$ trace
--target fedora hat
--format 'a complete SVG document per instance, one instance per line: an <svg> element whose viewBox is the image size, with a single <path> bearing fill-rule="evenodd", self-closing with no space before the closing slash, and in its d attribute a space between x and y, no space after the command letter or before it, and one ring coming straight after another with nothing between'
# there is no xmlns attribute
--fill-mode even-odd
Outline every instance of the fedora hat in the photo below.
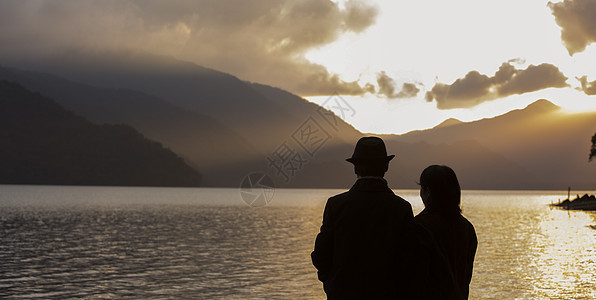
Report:
<svg viewBox="0 0 596 300"><path fill-rule="evenodd" d="M377 137L364 137L359 139L355 147L352 157L346 159L346 161L354 164L357 163L361 163L388 162L396 156L394 155L387 155L386 148L384 142L381 138Z"/></svg>

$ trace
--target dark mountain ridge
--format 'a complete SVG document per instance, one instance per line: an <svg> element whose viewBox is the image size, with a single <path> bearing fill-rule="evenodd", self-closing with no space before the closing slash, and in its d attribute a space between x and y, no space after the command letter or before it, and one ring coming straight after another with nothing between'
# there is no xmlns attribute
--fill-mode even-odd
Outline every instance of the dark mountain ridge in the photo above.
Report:
<svg viewBox="0 0 596 300"><path fill-rule="evenodd" d="M42 61L17 63L16 67L51 73L70 80L99 87L115 89L131 89L163 99L181 108L209 116L243 136L251 138L251 144L262 152L270 151L286 135L297 127L303 119L294 112L288 112L282 104L271 101L251 88L249 84L231 75L167 56L128 51L118 52L73 52Z"/></svg>
<svg viewBox="0 0 596 300"><path fill-rule="evenodd" d="M155 142L149 140L128 125L97 125L64 109L50 99L29 91L17 84L0 80L0 184L50 184L73 185L158 186L199 186L201 177L197 172L184 163L183 159Z"/></svg>
<svg viewBox="0 0 596 300"><path fill-rule="evenodd" d="M220 182L232 179L240 182L246 171L234 171L238 169L253 169L261 166L251 161L245 161L242 157L261 157L262 155L240 135L211 117L180 108L160 98L140 92L124 89L99 88L85 84L78 83L49 74L0 67L0 79L17 82L29 89L50 97L62 106L99 124L107 123L114 124L124 123L132 126L150 139L158 141L184 158L204 175L203 184L218 186Z"/></svg>
<svg viewBox="0 0 596 300"><path fill-rule="evenodd" d="M474 140L500 154L531 172L536 179L535 188L546 189L564 189L568 186L573 186L578 189L587 189L594 188L596 181L596 168L588 163L587 149L589 149L590 137L596 129L596 112L568 113L549 101L542 99L529 105L525 109L515 110L497 117L446 127L442 127L395 136L396 140L409 143L422 141L435 145L466 140ZM512 178L518 177L516 173Z"/></svg>

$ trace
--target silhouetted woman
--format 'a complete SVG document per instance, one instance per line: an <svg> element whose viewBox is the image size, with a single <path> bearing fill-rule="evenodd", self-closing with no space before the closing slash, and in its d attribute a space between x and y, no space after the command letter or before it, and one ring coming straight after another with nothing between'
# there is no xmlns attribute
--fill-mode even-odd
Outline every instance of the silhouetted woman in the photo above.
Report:
<svg viewBox="0 0 596 300"><path fill-rule="evenodd" d="M477 237L473 226L461 213L460 203L461 191L455 172L448 166L431 165L424 170L420 177L420 195L426 208L414 218L418 223L430 231L447 260L460 295L467 299L469 294L469 287L473 270L473 263L477 246Z"/></svg>

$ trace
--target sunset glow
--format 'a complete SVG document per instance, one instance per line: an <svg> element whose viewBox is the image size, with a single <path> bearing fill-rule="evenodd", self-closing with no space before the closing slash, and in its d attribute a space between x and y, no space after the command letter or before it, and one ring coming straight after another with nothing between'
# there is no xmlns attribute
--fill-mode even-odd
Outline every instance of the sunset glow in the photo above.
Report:
<svg viewBox="0 0 596 300"><path fill-rule="evenodd" d="M496 116L525 106L539 99L546 99L564 108L575 111L596 110L596 52L593 14L596 6L591 0L566 0L561 2L508 0L491 2L467 0L448 1L428 0L413 2L340 0L336 1L219 2L209 3L146 1L83 1L74 3L69 1L2 3L2 12L10 12L1 21L0 39L4 41L0 59L7 66L24 67L37 61L69 56L78 52L96 52L131 51L164 55L228 73L250 82L256 82L282 88L321 105L332 94L340 94L358 113L347 121L363 132L396 134L432 127L449 118L470 121Z"/></svg>
<svg viewBox="0 0 596 300"><path fill-rule="evenodd" d="M396 88L407 82L416 83L421 91L414 97L403 99L392 99L376 94L367 94L360 96L342 96L358 110L358 115L347 121L363 132L382 133L404 133L412 130L432 127L449 118L470 121L499 115L514 109L520 109L539 99L546 99L570 111L596 111L596 98L583 92L579 78L586 75L588 80L596 77L596 46L588 46L584 51L570 55L561 39L561 28L557 24L547 1L507 1L491 2L465 1L422 1L405 3L385 1L379 1L375 4L380 8L376 23L360 35L348 34L331 44L309 52L307 56L310 60L325 66L332 72L340 73L346 81L356 80L360 83L375 82L377 74L382 71L394 79ZM530 92L497 98L472 107L458 109L436 110L436 102L426 103L425 94L437 83L450 84L474 70L489 77L494 75L502 64L509 61L518 70L527 69L529 65L550 64L557 67L567 78L565 88L548 88ZM316 103L324 103L326 96L306 97Z"/></svg>

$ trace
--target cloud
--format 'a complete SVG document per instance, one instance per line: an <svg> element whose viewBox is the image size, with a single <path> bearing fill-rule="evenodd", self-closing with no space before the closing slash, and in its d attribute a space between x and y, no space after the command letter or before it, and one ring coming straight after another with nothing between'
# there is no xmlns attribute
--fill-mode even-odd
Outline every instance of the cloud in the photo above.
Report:
<svg viewBox="0 0 596 300"><path fill-rule="evenodd" d="M439 83L435 84L431 90L426 93L425 98L428 102L436 100L438 109L445 109L465 107L472 107L487 100L491 100L492 96L490 91L491 83L491 78L476 71L470 71L464 78L458 79L450 85Z"/></svg>
<svg viewBox="0 0 596 300"><path fill-rule="evenodd" d="M552 12L558 25L562 28L561 34L561 38L571 56L575 53L584 51L589 44L596 42L596 1L590 0L566 0L558 3L549 2L548 5Z"/></svg>
<svg viewBox="0 0 596 300"><path fill-rule="evenodd" d="M369 6L363 2L355 1L348 1L346 4L346 25L350 31L358 32L358 33L363 31L374 23L374 20L377 14L377 8L373 6Z"/></svg>
<svg viewBox="0 0 596 300"><path fill-rule="evenodd" d="M102 1L82 0L0 1L0 60L23 60L48 56L75 49L92 50L130 50L169 55L233 74L245 80L260 82L281 87L302 95L327 95L335 92L354 95L370 92L371 86L342 80L338 75L330 73L324 66L310 62L304 56L308 51L331 43L347 32L361 33L375 22L378 12L377 8L359 0L349 0L342 5L326 0L270 0L248 1L224 0L126 0L106 0Z"/></svg>
<svg viewBox="0 0 596 300"><path fill-rule="evenodd" d="M403 98L410 98L416 96L420 90L415 84L411 83L403 83L401 90L398 93L396 90L396 84L394 80L390 77L383 71L382 71L377 74L378 93L390 99Z"/></svg>
<svg viewBox="0 0 596 300"><path fill-rule="evenodd" d="M588 76L584 76L576 78L581 84L581 90L587 95L596 95L596 81L588 82L587 77Z"/></svg>
<svg viewBox="0 0 596 300"><path fill-rule="evenodd" d="M436 101L438 109L468 108L475 106L483 102L516 94L522 94L552 87L559 88L569 86L566 82L567 78L557 67L551 64L544 63L539 65L530 65L527 69L521 70L515 68L510 62L503 63L493 77L481 74L477 71L471 71L463 78L458 79L450 85L440 83L436 83L431 90L426 93L425 98L427 102Z"/></svg>

